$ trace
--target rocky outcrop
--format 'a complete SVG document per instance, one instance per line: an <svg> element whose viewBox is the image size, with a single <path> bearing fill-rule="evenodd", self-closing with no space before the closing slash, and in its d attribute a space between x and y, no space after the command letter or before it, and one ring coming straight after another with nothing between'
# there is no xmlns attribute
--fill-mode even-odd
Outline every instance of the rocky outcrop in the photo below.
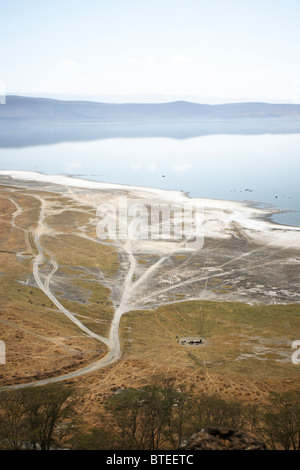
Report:
<svg viewBox="0 0 300 470"><path fill-rule="evenodd" d="M180 449L183 450L266 450L265 444L252 435L241 431L236 431L220 428L206 428L194 434L188 439L181 444Z"/></svg>

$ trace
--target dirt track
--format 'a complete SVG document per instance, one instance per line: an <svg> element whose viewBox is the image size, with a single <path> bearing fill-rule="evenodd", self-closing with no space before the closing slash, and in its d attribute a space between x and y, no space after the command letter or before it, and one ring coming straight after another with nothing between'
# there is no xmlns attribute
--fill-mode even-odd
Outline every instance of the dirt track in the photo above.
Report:
<svg viewBox="0 0 300 470"><path fill-rule="evenodd" d="M29 234L33 234L36 252L33 261L33 276L36 284L59 310L87 335L105 344L109 350L105 357L87 366L70 373L36 382L14 385L7 388L18 388L55 382L77 377L105 367L117 361L121 356L119 337L119 326L122 315L133 310L151 310L161 305L193 299L240 301L251 303L300 303L300 231L278 226L262 220L256 223L250 216L250 222L240 210L224 208L205 208L206 237L203 245L192 247L183 241L163 242L159 240L116 240L114 244L118 252L121 264L119 271L112 277L108 278L104 271L100 273L101 283L110 287L114 309L114 313L108 338L100 335L84 325L75 314L65 307L54 292L57 281L57 274L60 267L54 255L43 247L43 237L48 235L60 237L61 233L48 225L47 220L64 212L64 207L58 201L67 195L73 202L73 210L88 214L95 213L99 204L109 201L117 205L118 191L86 189L34 182L14 181L6 177L1 177L2 184L10 184L29 193L39 201L40 211L37 227L27 230L18 226L18 218L22 216L24 210L8 194L6 198L15 205L16 209L11 218L11 226L23 232L28 247L30 247ZM73 226L72 234L97 244L102 242L95 236L90 236L91 228L95 231L98 217L91 217L88 226ZM126 193L132 201L149 205L149 195L137 190ZM53 194L53 197L39 195L41 190ZM152 201L160 202L159 196L153 194ZM119 194L124 196L124 190L120 190ZM82 209L83 204L88 209Z"/></svg>

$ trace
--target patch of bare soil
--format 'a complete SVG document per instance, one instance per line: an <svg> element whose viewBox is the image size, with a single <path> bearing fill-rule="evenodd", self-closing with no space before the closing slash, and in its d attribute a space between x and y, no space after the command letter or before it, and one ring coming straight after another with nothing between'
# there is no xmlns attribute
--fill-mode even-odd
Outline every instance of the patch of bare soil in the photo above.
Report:
<svg viewBox="0 0 300 470"><path fill-rule="evenodd" d="M79 406L88 421L95 422L95 413L102 408L106 398L120 388L141 386L157 376L173 376L177 383L195 383L195 391L218 392L222 395L262 402L274 386L292 388L298 385L298 375L293 376L291 365L278 360L286 359L287 341L296 339L299 334L296 310L291 308L285 320L282 311L280 326L273 311L264 311L261 317L244 308L245 304L272 306L300 305L300 231L295 228L274 225L266 219L267 212L229 201L197 200L204 208L204 244L192 245L183 240L107 240L99 239L96 231L98 222L97 207L109 203L117 207L119 196L128 196L128 203L139 203L149 207L151 203L193 202L178 192L103 186L78 186L55 184L54 180L46 182L18 180L4 176L0 188L0 338L7 343L7 366L1 366L1 384L37 383L44 378L74 382L85 391ZM174 339L180 337L202 337L208 341L206 348L182 348ZM218 311L211 311L209 321L202 316L201 306L204 301L218 304ZM283 355L272 357L274 340ZM280 372L278 379L274 378L273 359ZM222 317L222 303L228 305L227 314ZM206 358L197 357L198 351L205 351ZM204 335L202 330L208 323L211 327ZM241 303L240 311L230 304ZM191 307L187 302L192 300L197 303Z"/></svg>

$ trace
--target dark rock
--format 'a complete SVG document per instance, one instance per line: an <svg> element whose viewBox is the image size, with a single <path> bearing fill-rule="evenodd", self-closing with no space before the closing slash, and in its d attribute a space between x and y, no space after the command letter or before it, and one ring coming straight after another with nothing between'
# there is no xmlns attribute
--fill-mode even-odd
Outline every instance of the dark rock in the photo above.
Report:
<svg viewBox="0 0 300 470"><path fill-rule="evenodd" d="M206 428L194 434L188 439L181 444L180 449L183 450L266 450L265 444L257 439L256 437L251 434L240 431L235 431L223 428Z"/></svg>

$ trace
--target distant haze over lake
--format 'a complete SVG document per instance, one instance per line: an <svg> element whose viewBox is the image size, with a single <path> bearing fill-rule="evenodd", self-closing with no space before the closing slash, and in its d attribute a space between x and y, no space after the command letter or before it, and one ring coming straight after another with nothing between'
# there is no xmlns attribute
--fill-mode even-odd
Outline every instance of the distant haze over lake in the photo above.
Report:
<svg viewBox="0 0 300 470"><path fill-rule="evenodd" d="M132 103L125 104L103 103L83 101L63 101L50 99L13 96L7 96L5 105L0 105L0 121L14 120L29 121L27 120L54 122L92 122L99 123L162 122L166 123L171 122L183 123L188 122L253 119L284 120L292 120L300 122L300 104L242 103L220 104L215 105L201 104L182 101L152 104Z"/></svg>
<svg viewBox="0 0 300 470"><path fill-rule="evenodd" d="M0 105L0 169L34 171L52 174L67 174L100 181L168 189L180 189L195 197L250 201L254 203L270 204L279 208L297 211L276 215L275 220L283 223L300 225L300 187L299 183L300 165L300 105L251 103L210 106L184 102L157 104L123 105L79 102L64 102L55 100L14 97L7 97L7 105Z"/></svg>
<svg viewBox="0 0 300 470"><path fill-rule="evenodd" d="M234 103L259 102L262 100L250 98L246 96L242 98L229 97L225 98L214 96L201 96L185 94L171 94L147 93L125 94L84 94L50 93L24 93L17 92L8 94L13 95L40 98L46 98L67 101L89 101L107 103L162 103L178 101L185 101L202 104L223 104ZM265 103L282 104L296 104L294 100L291 100L290 97L283 99L274 98L272 99L264 100Z"/></svg>

